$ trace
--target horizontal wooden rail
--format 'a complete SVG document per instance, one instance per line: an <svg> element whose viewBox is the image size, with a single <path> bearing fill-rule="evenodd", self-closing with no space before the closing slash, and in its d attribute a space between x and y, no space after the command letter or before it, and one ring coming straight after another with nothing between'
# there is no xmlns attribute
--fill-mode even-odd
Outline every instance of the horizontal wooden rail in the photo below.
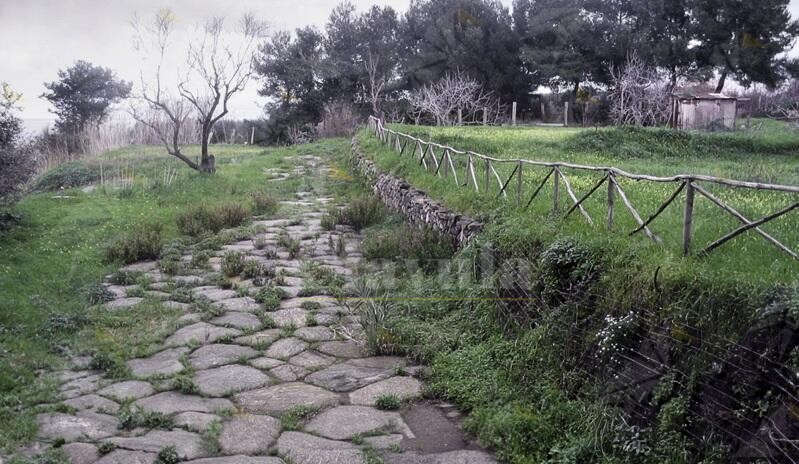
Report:
<svg viewBox="0 0 799 464"><path fill-rule="evenodd" d="M683 253L689 255L693 238L695 191L740 221L743 225L707 246L699 255L705 255L745 232L753 230L771 244L799 262L799 254L763 230L759 226L799 208L796 204L756 221L750 220L702 187L699 183L709 183L735 188L781 192L791 194L799 193L799 186L783 185L744 181L697 174L682 174L670 176L657 176L633 173L611 166L594 166L563 162L554 162L490 157L473 151L464 151L445 145L429 141L385 127L380 119L371 116L367 125L378 139L402 156L408 146L413 144L412 157L418 157L419 165L429 170L427 160L432 157L436 176L447 178L450 172L457 187L472 187L476 193L491 194L492 176L496 181L498 191L496 195L508 199L511 182L516 179L515 203L520 207L528 208L544 187L549 179L553 178L552 188L553 212L559 212L561 183L573 205L566 210L565 218L577 209L589 224L595 224L583 204L607 182L607 229L613 230L616 195L638 225L629 235L643 231L649 238L658 243L663 240L648 227L685 191L682 238ZM677 187L666 200L644 221L620 184L620 179L664 183L679 183ZM588 192L578 197L563 169L598 173L603 174ZM547 173L537 186L528 201L524 203L524 178L535 177L535 172L526 170L525 166L547 168ZM514 165L505 181L495 168L495 164ZM464 184L459 183L456 166L464 166ZM479 182L475 164L482 163L484 168ZM463 164L454 160L453 156L463 159ZM436 149L442 154L440 161L435 153ZM482 181L484 188L479 188Z"/></svg>

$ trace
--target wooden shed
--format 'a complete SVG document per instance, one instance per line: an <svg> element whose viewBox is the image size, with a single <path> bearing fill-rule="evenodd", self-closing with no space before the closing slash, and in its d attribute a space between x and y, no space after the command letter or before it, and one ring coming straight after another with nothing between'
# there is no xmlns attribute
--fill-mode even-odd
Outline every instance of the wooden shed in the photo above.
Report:
<svg viewBox="0 0 799 464"><path fill-rule="evenodd" d="M674 116L672 120L674 127L682 129L713 130L725 129L734 131L737 117L738 98L718 93L698 94L700 95L682 94L674 94L672 100Z"/></svg>

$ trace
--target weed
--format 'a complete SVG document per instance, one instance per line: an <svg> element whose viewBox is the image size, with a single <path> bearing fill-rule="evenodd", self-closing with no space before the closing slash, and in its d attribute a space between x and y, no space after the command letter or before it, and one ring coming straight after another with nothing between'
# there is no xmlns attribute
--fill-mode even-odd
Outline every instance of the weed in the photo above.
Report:
<svg viewBox="0 0 799 464"><path fill-rule="evenodd" d="M255 192L250 195L253 203L253 212L257 215L270 215L275 213L279 207L277 200L269 194L264 192Z"/></svg>
<svg viewBox="0 0 799 464"><path fill-rule="evenodd" d="M86 300L89 305L98 305L114 300L114 295L106 286L100 283L89 284L84 290L84 294L86 295Z"/></svg>
<svg viewBox="0 0 799 464"><path fill-rule="evenodd" d="M299 405L293 407L287 412L280 417L281 427L283 431L296 431L301 430L309 419L318 412L318 408L305 405Z"/></svg>
<svg viewBox="0 0 799 464"><path fill-rule="evenodd" d="M386 208L380 200L371 195L361 195L351 199L349 204L343 209L338 211L337 223L349 225L353 227L357 230L382 222L386 214Z"/></svg>
<svg viewBox="0 0 799 464"><path fill-rule="evenodd" d="M270 286L261 288L255 296L254 299L263 305L264 309L268 311L273 311L279 309L281 300L285 299L287 295L284 290L278 287Z"/></svg>
<svg viewBox="0 0 799 464"><path fill-rule="evenodd" d="M139 283L144 276L143 272L133 271L119 270L110 275L109 281L116 285L126 286L133 285Z"/></svg>
<svg viewBox="0 0 799 464"><path fill-rule="evenodd" d="M208 262L211 257L211 253L207 250L197 250L193 252L192 257L191 265L196 268L204 269L208 267Z"/></svg>
<svg viewBox="0 0 799 464"><path fill-rule="evenodd" d="M237 203L225 203L212 207L203 205L195 207L181 214L177 218L177 224L179 231L185 235L196 236L209 233L216 233L225 228L237 227L250 217L251 213L248 207Z"/></svg>
<svg viewBox="0 0 799 464"><path fill-rule="evenodd" d="M137 407L129 405L123 405L118 414L119 424L119 428L125 430L132 430L141 427L152 429L157 429L170 430L174 425L171 417L160 413L147 411Z"/></svg>
<svg viewBox="0 0 799 464"><path fill-rule="evenodd" d="M103 442L98 445L98 453L101 455L105 455L110 453L116 449L117 447L114 443L108 442Z"/></svg>
<svg viewBox="0 0 799 464"><path fill-rule="evenodd" d="M180 458L176 449L175 446L168 446L161 449L158 453L156 457L155 464L178 464Z"/></svg>
<svg viewBox="0 0 799 464"><path fill-rule="evenodd" d="M219 438L222 430L221 422L217 420L212 422L202 434L202 443L205 450L212 455L218 455L221 451L221 446L219 442Z"/></svg>
<svg viewBox="0 0 799 464"><path fill-rule="evenodd" d="M224 256L222 263L222 271L225 276L230 277L236 276L242 273L245 268L244 253L232 251L227 251Z"/></svg>
<svg viewBox="0 0 799 464"><path fill-rule="evenodd" d="M379 396L376 400L375 405L377 409L386 410L395 410L399 409L402 405L402 400L397 396L393 394L384 394Z"/></svg>

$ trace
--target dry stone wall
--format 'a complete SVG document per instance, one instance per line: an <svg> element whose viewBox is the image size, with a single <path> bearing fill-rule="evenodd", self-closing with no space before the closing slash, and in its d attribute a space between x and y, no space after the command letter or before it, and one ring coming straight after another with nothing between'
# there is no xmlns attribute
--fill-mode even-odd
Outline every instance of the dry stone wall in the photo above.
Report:
<svg viewBox="0 0 799 464"><path fill-rule="evenodd" d="M404 216L409 223L420 225L426 225L443 234L452 238L459 248L464 246L482 231L484 224L465 215L459 214L450 210L431 198L424 192L415 188L405 181L392 175L380 172L376 165L362 154L356 138L352 138L352 160L355 170L367 180L375 193L388 207Z"/></svg>

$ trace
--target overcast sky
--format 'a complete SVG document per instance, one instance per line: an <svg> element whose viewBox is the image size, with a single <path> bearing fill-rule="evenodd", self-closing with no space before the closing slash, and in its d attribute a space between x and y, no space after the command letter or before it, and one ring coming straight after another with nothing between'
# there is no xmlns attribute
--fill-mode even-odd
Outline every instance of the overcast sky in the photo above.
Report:
<svg viewBox="0 0 799 464"><path fill-rule="evenodd" d="M17 91L23 93L24 118L52 118L48 103L38 97L44 92L43 82L55 80L57 71L80 59L111 68L122 78L133 81L138 77L137 63L132 54L131 28L129 23L134 14L147 17L160 8L167 7L173 10L183 25L193 25L210 16L219 15L234 17L251 10L268 22L273 29L293 28L308 24L322 26L337 0L132 0L0 0L0 81L6 81ZM261 116L264 101L257 95L258 82L250 82L247 90L232 102L232 115L237 118ZM402 12L407 8L410 0L352 0L360 11L374 4L391 5ZM791 10L794 17L799 16L799 0L791 0ZM509 6L513 0L502 0Z"/></svg>

